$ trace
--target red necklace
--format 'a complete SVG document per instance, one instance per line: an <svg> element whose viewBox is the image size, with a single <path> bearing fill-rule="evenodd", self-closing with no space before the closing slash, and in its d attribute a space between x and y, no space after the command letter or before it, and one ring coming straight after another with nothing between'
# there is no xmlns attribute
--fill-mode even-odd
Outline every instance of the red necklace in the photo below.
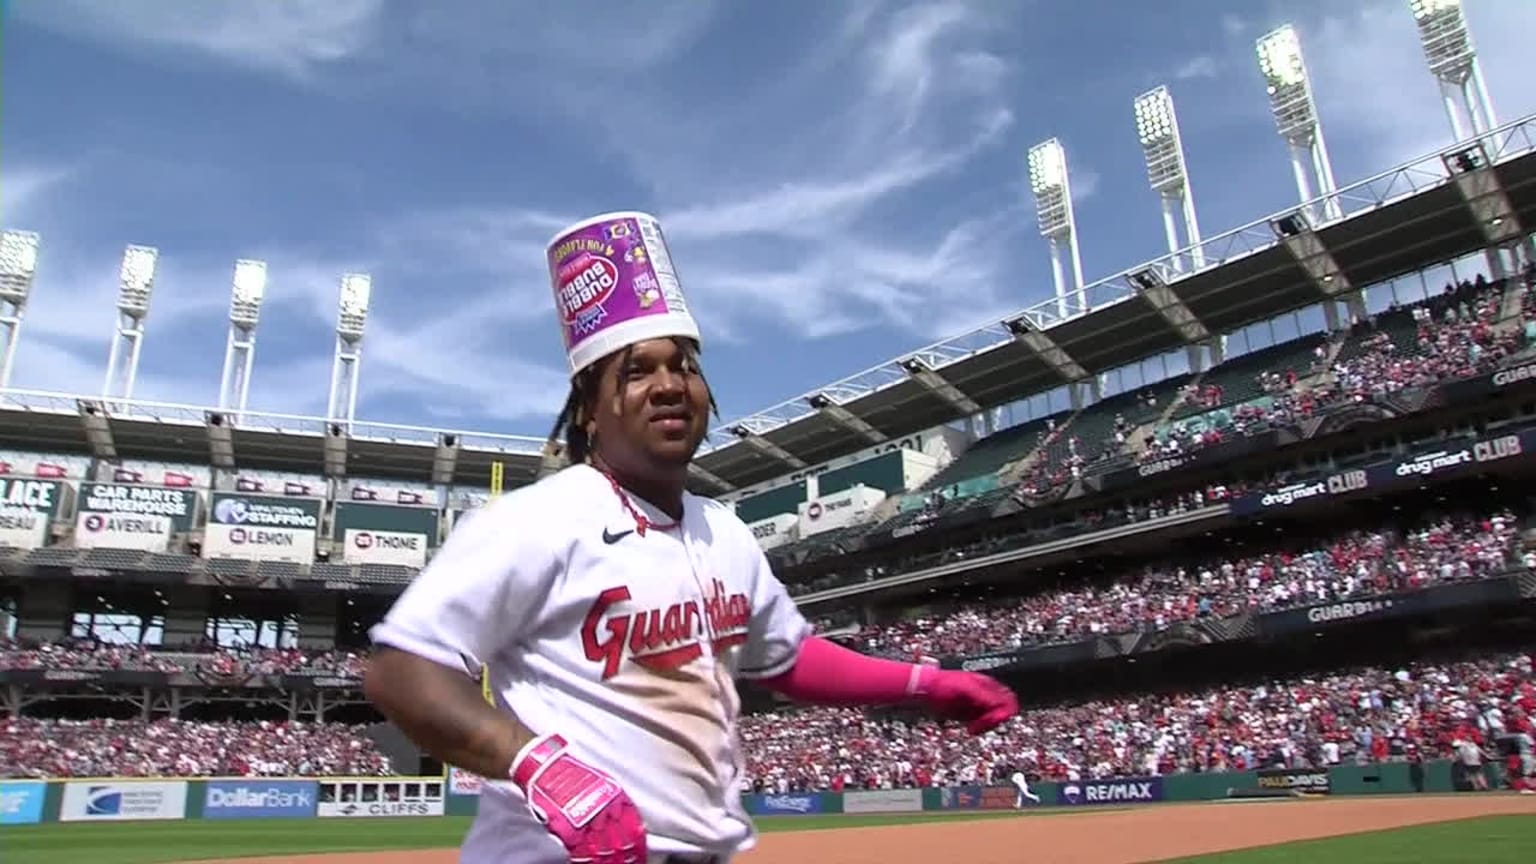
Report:
<svg viewBox="0 0 1536 864"><path fill-rule="evenodd" d="M599 469L602 474L607 478L613 491L624 508L635 521L637 535L643 537L650 528L666 531L672 530L679 527L681 520L663 524L653 523L633 506L627 494L613 476L605 470Z"/></svg>

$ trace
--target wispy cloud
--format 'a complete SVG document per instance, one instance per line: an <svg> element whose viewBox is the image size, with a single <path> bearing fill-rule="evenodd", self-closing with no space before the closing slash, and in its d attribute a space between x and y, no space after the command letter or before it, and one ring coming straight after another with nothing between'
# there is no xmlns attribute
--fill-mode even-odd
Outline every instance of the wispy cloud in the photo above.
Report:
<svg viewBox="0 0 1536 864"><path fill-rule="evenodd" d="M1216 76L1218 69L1217 59L1209 55L1199 55L1184 62L1174 71L1173 75L1176 80L1187 80L1201 78L1212 78Z"/></svg>
<svg viewBox="0 0 1536 864"><path fill-rule="evenodd" d="M660 216L710 349L712 380L746 388L755 407L1047 297L1050 273L1023 179L1025 145L1055 133L1070 141L1074 200L1082 204L1089 280L1162 243L1159 219L1120 219L1113 202L1147 206L1145 178L1126 107L1140 85L1174 81L1208 236L1294 195L1253 61L1253 38L1284 18L1211 16L1204 43L1149 32L1184 18L1159 11L1127 25L1150 36L1102 64L1102 79L1082 80L1083 45L1026 33L1016 9L959 0L854 0L839 4L736 4L707 0L657 0L636 16L559 16L531 0L423 4L394 0L206 0L41 0L13 6L15 34L51 30L50 52L8 52L7 64L30 64L35 96L6 104L10 132L35 150L9 154L0 178L5 224L44 232L44 271L23 338L17 384L95 390L104 371L119 255L125 241L163 246L140 392L181 401L211 399L217 385L233 257L267 259L271 276L252 399L273 411L315 411L324 408L339 276L352 270L372 273L376 292L364 349L363 413L380 419L531 428L557 410L567 384L543 260L546 240L570 221L609 209L646 208ZM1323 3L1295 8L1341 183L1443 143L1449 136L1407 12L1397 0L1371 0L1345 8ZM1534 109L1522 66L1536 5L1491 1L1467 4L1491 86L1505 117ZM115 96L87 107L94 89L68 89L63 63L146 93L145 114L93 135ZM1091 11L1064 9L1061 33L1099 32ZM1253 160L1273 158L1259 190Z"/></svg>
<svg viewBox="0 0 1536 864"><path fill-rule="evenodd" d="M7 227L23 228L47 216L49 195L74 178L78 172L78 167L47 164L9 164L0 169L0 209Z"/></svg>
<svg viewBox="0 0 1536 864"><path fill-rule="evenodd" d="M49 0L14 4L14 13L26 20L57 31L132 50L179 51L202 55L243 66L302 79L311 77L322 68L353 57L369 44L385 0L327 0L318 4L291 0L253 3L236 0L134 0L130 3L107 0Z"/></svg>

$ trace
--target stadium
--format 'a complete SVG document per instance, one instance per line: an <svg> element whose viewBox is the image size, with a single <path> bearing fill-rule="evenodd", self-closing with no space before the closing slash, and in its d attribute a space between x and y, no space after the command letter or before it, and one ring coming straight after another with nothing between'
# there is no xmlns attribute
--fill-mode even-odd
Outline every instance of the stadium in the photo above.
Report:
<svg viewBox="0 0 1536 864"><path fill-rule="evenodd" d="M1135 101L1150 178L1169 204L1169 254L1087 286L1057 267L1057 297L990 326L912 352L716 430L692 468L693 490L733 505L817 631L867 653L991 673L1021 696L1021 716L982 738L907 712L794 707L743 684L746 805L765 833L746 861L1014 861L1035 857L1103 864L1231 853L1233 862L1313 855L1325 860L1522 861L1536 841L1536 486L1536 114L1496 126L1475 87L1460 87L1472 125L1453 145L1356 183L1335 187L1293 31L1282 27L1258 45L1278 129L1297 149L1298 204L1216 237L1181 242L1183 155L1166 89ZM330 413L315 418L266 414L245 404L264 281L262 262L236 264L220 405L159 404L130 396L157 250L131 245L122 259L119 330L106 394L0 391L0 859L18 864L156 864L175 861L452 862L484 781L433 760L375 712L360 691L369 630L467 512L566 464L542 439L368 422L355 416L358 360L370 301L366 275L341 283ZM1029 153L1041 231L1065 262L1076 255L1065 158L1053 140ZM0 298L10 307L4 381L45 237L12 229L0 244ZM1478 75L1456 4L1414 4L1436 75ZM1461 36L1459 71L1434 63L1448 32Z"/></svg>

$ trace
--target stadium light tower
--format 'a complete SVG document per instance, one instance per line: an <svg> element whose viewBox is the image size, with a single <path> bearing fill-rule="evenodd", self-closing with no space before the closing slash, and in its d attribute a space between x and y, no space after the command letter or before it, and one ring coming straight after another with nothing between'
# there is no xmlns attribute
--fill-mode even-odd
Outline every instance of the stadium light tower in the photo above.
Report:
<svg viewBox="0 0 1536 864"><path fill-rule="evenodd" d="M1068 315L1068 293L1076 292L1078 299L1078 311L1086 311L1088 303L1084 292L1081 258L1075 230L1075 218L1065 151L1058 139L1053 138L1032 147L1028 152L1028 163L1030 186L1036 202L1037 219L1041 235L1050 241L1054 283L1058 314L1063 318ZM1063 256L1069 256L1072 269L1072 281L1069 288Z"/></svg>
<svg viewBox="0 0 1536 864"><path fill-rule="evenodd" d="M267 282L267 269L264 261L242 259L236 261L234 270L226 352L222 371L218 406L224 409L231 409L238 417L246 410L256 342L256 331Z"/></svg>
<svg viewBox="0 0 1536 864"><path fill-rule="evenodd" d="M1136 98L1133 104L1138 136L1144 152L1150 187L1160 195L1167 243L1175 268L1182 269L1183 261L1175 254L1187 244L1191 249L1192 269L1199 269L1204 264L1199 227L1175 110L1171 95L1165 86L1160 86ZM1180 241L1179 220L1182 215L1186 241Z"/></svg>
<svg viewBox="0 0 1536 864"><path fill-rule="evenodd" d="M128 245L120 266L118 299L116 304L117 323L109 357L104 387L104 397L132 400L144 334L144 328L149 312L159 250L151 247Z"/></svg>
<svg viewBox="0 0 1536 864"><path fill-rule="evenodd" d="M1439 84L1445 109L1455 140L1460 141L1472 134L1489 132L1497 125L1493 107L1467 25L1460 0L1410 0L1410 6L1416 22L1422 47L1430 69ZM1471 125L1469 131L1462 123L1462 111Z"/></svg>
<svg viewBox="0 0 1536 864"><path fill-rule="evenodd" d="M1319 197L1323 198L1323 220L1337 219L1342 215L1331 163L1311 90L1298 36L1292 25L1284 25L1257 40L1258 63L1264 77L1278 131L1288 144L1299 196L1303 204Z"/></svg>
<svg viewBox="0 0 1536 864"><path fill-rule="evenodd" d="M328 404L328 419L350 424L355 417L358 390L362 343L371 293L371 276L359 274L346 274L341 280L334 356Z"/></svg>
<svg viewBox="0 0 1536 864"><path fill-rule="evenodd" d="M5 347L0 359L0 391L8 387L26 304L34 283L40 237L34 232L6 230L0 237L0 326L4 329Z"/></svg>

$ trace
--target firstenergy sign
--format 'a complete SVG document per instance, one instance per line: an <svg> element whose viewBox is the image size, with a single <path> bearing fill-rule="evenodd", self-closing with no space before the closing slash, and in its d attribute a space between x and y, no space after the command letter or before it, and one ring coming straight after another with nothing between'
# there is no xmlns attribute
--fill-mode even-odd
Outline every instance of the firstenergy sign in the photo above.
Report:
<svg viewBox="0 0 1536 864"><path fill-rule="evenodd" d="M317 530L319 526L321 501L311 499L279 498L215 492L212 498L203 544L204 557L304 563L312 562L315 555Z"/></svg>

